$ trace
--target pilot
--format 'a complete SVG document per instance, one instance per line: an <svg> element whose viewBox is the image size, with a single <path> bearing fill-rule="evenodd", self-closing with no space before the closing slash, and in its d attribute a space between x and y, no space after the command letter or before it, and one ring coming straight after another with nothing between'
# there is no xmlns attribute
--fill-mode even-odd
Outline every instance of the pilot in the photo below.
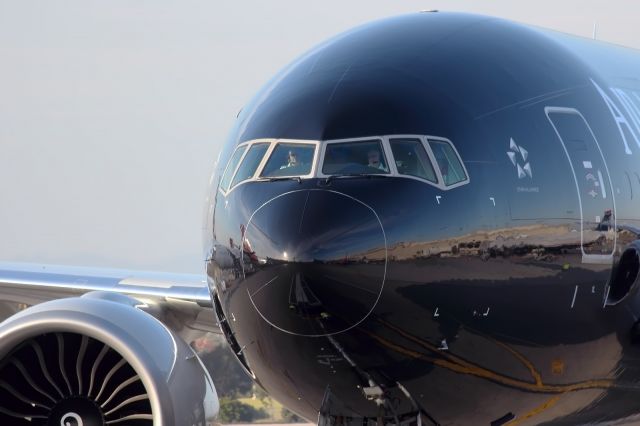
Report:
<svg viewBox="0 0 640 426"><path fill-rule="evenodd" d="M386 167L384 166L380 160L380 152L374 149L369 151L367 155L368 159L368 166L371 167L379 169L385 171L387 171Z"/></svg>
<svg viewBox="0 0 640 426"><path fill-rule="evenodd" d="M284 165L279 168L282 169L299 166L300 164L297 159L297 154L293 151L289 151L288 153L287 160L287 164Z"/></svg>

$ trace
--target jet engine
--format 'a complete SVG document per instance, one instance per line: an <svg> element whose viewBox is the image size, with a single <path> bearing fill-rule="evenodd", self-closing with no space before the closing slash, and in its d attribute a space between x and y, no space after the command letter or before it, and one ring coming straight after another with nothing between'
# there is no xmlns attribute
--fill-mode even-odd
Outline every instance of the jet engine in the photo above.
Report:
<svg viewBox="0 0 640 426"><path fill-rule="evenodd" d="M142 426L202 426L211 425L219 407L217 395L209 374L192 348L161 322L139 308L142 303L130 297L114 293L94 292L80 297L61 299L36 305L16 314L0 324L0 425L101 426L105 425Z"/></svg>

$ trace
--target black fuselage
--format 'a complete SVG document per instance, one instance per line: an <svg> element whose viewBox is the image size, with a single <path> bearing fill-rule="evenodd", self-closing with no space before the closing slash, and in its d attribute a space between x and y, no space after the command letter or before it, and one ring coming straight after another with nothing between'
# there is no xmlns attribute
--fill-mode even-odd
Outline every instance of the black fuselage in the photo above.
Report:
<svg viewBox="0 0 640 426"><path fill-rule="evenodd" d="M238 144L262 139L273 145L279 140L317 141L319 152L327 141L363 138L390 140L399 135L451 141L464 165L468 180L452 187L399 175L401 161L394 175L311 176L282 179L261 179L259 169L245 182L211 194L212 245L207 269L221 324L233 349L256 381L283 404L310 419L363 423L363 418L396 423L422 416L422 421L446 424L579 424L605 422L640 415L640 352L634 332L640 305L636 284L640 197L640 54L631 50L534 29L501 20L464 14L422 13L384 20L354 29L320 45L284 69L242 111L221 156L214 182L217 186ZM322 167L319 153L316 172Z"/></svg>

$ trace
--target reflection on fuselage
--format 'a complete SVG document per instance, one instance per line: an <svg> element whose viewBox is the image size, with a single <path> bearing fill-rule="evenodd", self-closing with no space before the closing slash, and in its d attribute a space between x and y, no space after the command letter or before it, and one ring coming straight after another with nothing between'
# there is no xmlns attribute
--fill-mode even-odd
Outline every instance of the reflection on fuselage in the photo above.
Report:
<svg viewBox="0 0 640 426"><path fill-rule="evenodd" d="M270 143L253 175L238 185L219 188L214 201L212 252L207 268L219 316L230 344L259 384L290 408L323 424L410 423L420 418L423 424L583 424L634 418L640 354L635 342L640 300L635 286L640 210L633 196L634 174L639 172L628 132L599 92L613 85L608 74L597 75L566 49L572 42L596 56L603 47L542 32L501 21L454 14L421 14L391 19L366 26L325 43L290 66L241 114L223 158L236 171L244 167L232 152L241 144ZM640 65L635 59L616 71L633 73Z"/></svg>

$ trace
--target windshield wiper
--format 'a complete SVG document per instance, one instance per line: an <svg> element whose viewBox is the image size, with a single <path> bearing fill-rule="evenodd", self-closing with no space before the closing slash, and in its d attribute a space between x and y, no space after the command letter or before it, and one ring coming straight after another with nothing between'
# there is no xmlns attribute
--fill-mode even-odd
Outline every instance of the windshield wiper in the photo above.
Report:
<svg viewBox="0 0 640 426"><path fill-rule="evenodd" d="M291 176L287 177L266 177L261 179L271 182L275 181L294 180L298 182L298 183L302 183L302 179L298 176Z"/></svg>
<svg viewBox="0 0 640 426"><path fill-rule="evenodd" d="M348 177L364 177L369 178L380 177L385 178L389 176L390 175L384 174L362 173L347 173L343 174L340 174L332 175L326 178L325 182L326 184L330 183L333 179L337 178Z"/></svg>

